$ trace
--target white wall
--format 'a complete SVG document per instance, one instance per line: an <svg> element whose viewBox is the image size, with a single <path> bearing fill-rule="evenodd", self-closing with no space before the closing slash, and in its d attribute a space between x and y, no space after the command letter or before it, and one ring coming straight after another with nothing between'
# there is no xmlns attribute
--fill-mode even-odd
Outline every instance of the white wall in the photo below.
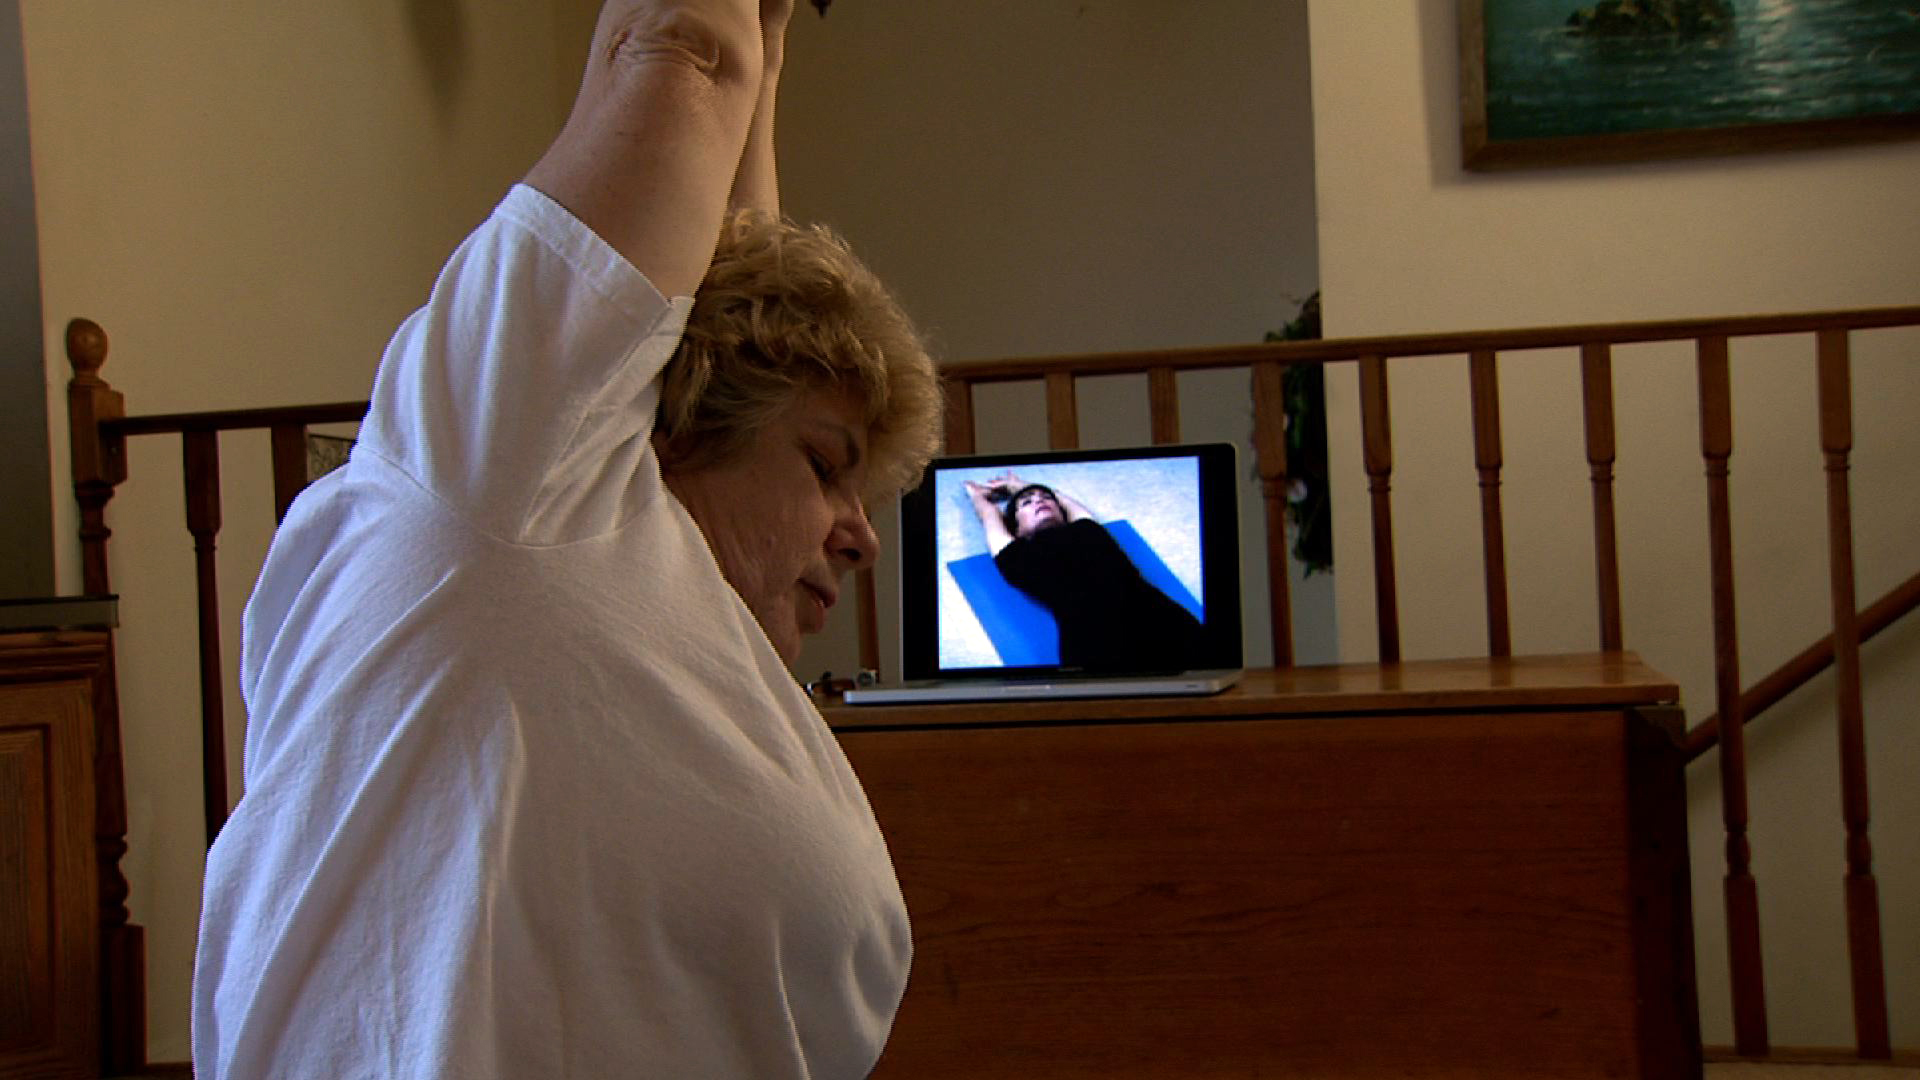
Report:
<svg viewBox="0 0 1920 1080"><path fill-rule="evenodd" d="M1459 169L1455 8L1451 0L1388 4L1325 0L1311 4L1321 265L1328 335L1345 336L1864 307L1920 302L1920 143L1814 150L1746 158L1476 175ZM1840 886L1843 867L1831 682L1823 678L1750 730L1753 868L1759 882L1773 1040L1778 1045L1851 1045ZM1620 447L1617 467L1626 644L1679 682L1693 721L1713 712L1705 510L1694 369L1687 349L1628 348L1615 356ZM1750 684L1828 629L1822 468L1814 422L1811 346L1803 339L1735 347L1733 492L1742 674ZM1408 658L1475 654L1484 648L1478 521L1464 359L1402 363L1390 374L1403 641ZM1593 556L1574 357L1503 366L1508 546L1516 652L1594 648ZM1866 649L1874 821L1895 1045L1920 1045L1920 801L1910 775L1920 755L1920 629L1909 626ZM1913 364L1920 333L1861 334L1856 342L1854 497L1862 605L1918 569L1911 538L1918 532L1920 366ZM1718 783L1709 759L1689 773L1703 1021L1708 1042L1731 1042L1720 884ZM1352 372L1332 386L1337 561L1362 567L1370 557ZM1336 583L1343 658L1374 655L1373 589L1366 575L1348 571Z"/></svg>
<svg viewBox="0 0 1920 1080"><path fill-rule="evenodd" d="M104 377L126 393L133 413L154 413L362 398L392 326L423 298L444 255L534 158L557 126L574 77L557 80L556 18L547 6L423 0L405 5L362 0L316 5L243 5L187 0L155 5L101 0L22 0L42 262L48 381L64 592L79 588L66 459L64 325L74 315L97 319L112 338ZM201 865L200 756L191 630L192 554L180 522L178 442L134 441L130 483L111 506L115 586L123 597L119 653L132 848L125 861L133 920L148 927L151 1057L161 1061L187 1059L187 996ZM259 440L225 439L226 506L221 589L232 628L271 527ZM229 694L230 739L237 795L239 703Z"/></svg>

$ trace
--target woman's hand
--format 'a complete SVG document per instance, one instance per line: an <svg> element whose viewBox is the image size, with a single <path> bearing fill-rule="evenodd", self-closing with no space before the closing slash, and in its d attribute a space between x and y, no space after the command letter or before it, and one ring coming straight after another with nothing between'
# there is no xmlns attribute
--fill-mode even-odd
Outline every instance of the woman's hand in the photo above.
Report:
<svg viewBox="0 0 1920 1080"><path fill-rule="evenodd" d="M1005 525L999 509L991 500L999 491L1002 478L998 478L985 485L969 480L963 484L982 527L989 552L997 555L1012 539Z"/></svg>
<svg viewBox="0 0 1920 1080"><path fill-rule="evenodd" d="M996 498L1010 498L1022 488L1028 485L1016 474L1012 470L1007 471L990 481L988 486Z"/></svg>

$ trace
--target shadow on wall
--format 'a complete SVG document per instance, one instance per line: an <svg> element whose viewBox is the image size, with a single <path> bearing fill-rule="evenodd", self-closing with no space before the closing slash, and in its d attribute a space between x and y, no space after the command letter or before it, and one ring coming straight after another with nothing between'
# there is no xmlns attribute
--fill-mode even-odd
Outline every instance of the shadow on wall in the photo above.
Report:
<svg viewBox="0 0 1920 1080"><path fill-rule="evenodd" d="M453 114L468 67L467 29L459 0L409 0L407 11L409 29L427 81L437 117L444 122Z"/></svg>

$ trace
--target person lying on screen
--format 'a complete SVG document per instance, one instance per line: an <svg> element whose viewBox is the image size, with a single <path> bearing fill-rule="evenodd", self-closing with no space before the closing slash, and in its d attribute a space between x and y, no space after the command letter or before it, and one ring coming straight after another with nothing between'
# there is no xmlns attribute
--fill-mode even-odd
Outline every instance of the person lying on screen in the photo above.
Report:
<svg viewBox="0 0 1920 1080"><path fill-rule="evenodd" d="M1008 582L1047 609L1057 625L1060 658L1064 666L1100 672L1181 671L1203 663L1204 629L1190 611L1147 580L1114 538L1086 507L1069 494L1039 483L1026 483L1010 471L984 484L968 481L965 486L997 568Z"/></svg>
<svg viewBox="0 0 1920 1080"><path fill-rule="evenodd" d="M941 396L933 364L901 308L833 235L781 220L773 174L773 99L793 0L608 0L572 114L548 151L453 254L425 304L398 328L378 369L370 412L348 463L300 495L275 539L244 618L245 795L209 853L193 989L193 1058L197 1077L861 1078L874 1068L906 983L911 947L903 896L867 799L834 738L789 669L804 635L819 631L846 572L872 564L878 546L864 504L913 480L936 447Z"/></svg>

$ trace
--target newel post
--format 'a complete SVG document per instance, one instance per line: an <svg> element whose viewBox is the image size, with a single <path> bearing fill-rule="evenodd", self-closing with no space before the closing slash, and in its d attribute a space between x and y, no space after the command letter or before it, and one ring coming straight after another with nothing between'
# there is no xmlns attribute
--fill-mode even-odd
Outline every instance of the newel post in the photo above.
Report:
<svg viewBox="0 0 1920 1080"><path fill-rule="evenodd" d="M95 835L100 915L102 1038L103 1067L110 1073L138 1071L146 1066L144 928L129 924L128 885L120 866L127 849L127 823L114 650L110 638L94 693L95 747ZM124 397L99 376L109 347L104 329L90 320L77 317L66 326L65 349L73 373L68 386L70 470L79 511L83 592L89 595L111 594L106 545L111 533L105 522L105 508L127 471L124 436L107 429L107 423L124 417Z"/></svg>

